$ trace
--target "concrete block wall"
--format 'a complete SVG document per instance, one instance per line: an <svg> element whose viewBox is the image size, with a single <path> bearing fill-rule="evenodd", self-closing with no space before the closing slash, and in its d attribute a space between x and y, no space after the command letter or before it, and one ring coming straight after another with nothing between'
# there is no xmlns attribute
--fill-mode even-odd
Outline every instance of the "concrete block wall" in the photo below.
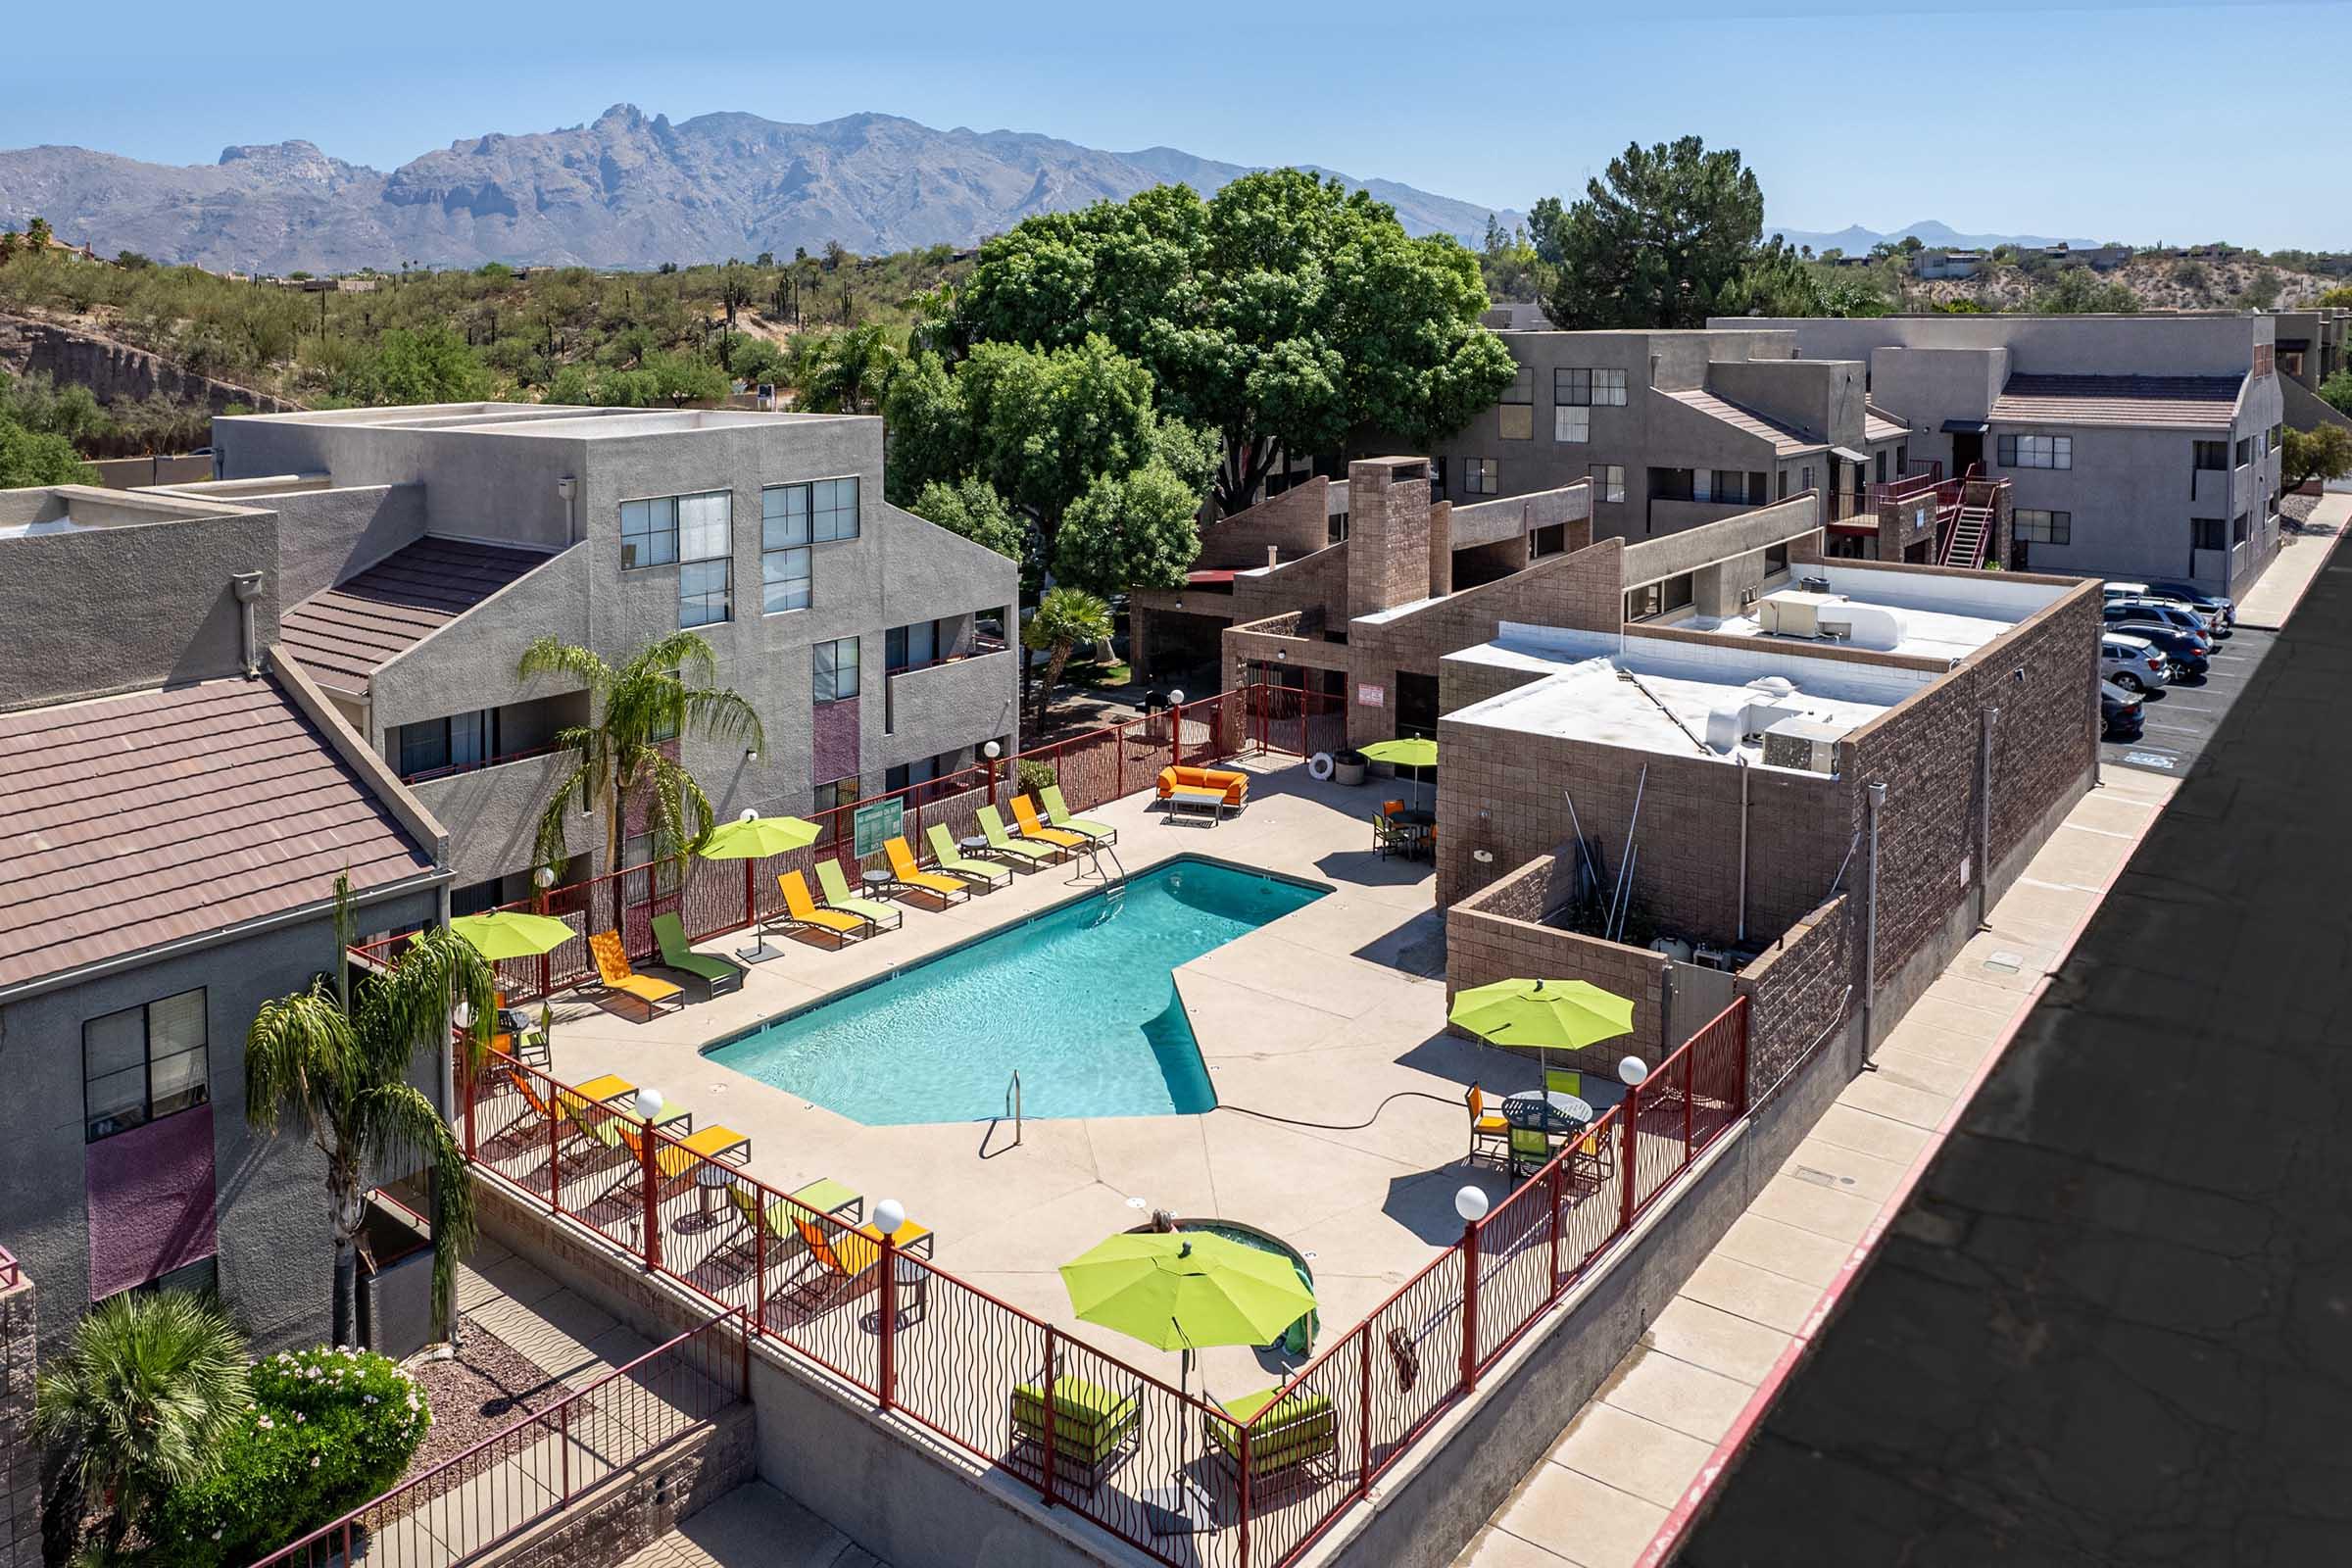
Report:
<svg viewBox="0 0 2352 1568"><path fill-rule="evenodd" d="M39 1568L43 1561L41 1471L42 1451L30 1435L38 1356L37 1293L33 1279L20 1271L15 1283L0 1287L0 1568Z"/></svg>
<svg viewBox="0 0 2352 1568"><path fill-rule="evenodd" d="M1859 899L1842 893L1819 906L1787 931L1735 979L1736 992L1748 999L1748 1090L1751 1103L1781 1083L1833 1031L1836 1024L1858 1008L1859 957Z"/></svg>
<svg viewBox="0 0 2352 1568"><path fill-rule="evenodd" d="M1638 1054L1652 1064L1662 1058L1667 959L1661 955L1542 924L1542 915L1568 896L1571 886L1565 861L1551 854L1536 857L1478 897L1452 906L1446 911L1448 999L1466 989L1509 978L1583 980L1634 1002L1634 1032L1626 1040L1610 1042L1612 1052ZM1450 1025L1448 1032L1474 1039Z"/></svg>
<svg viewBox="0 0 2352 1568"><path fill-rule="evenodd" d="M1321 551L1330 543L1327 499L1330 481L1318 475L1280 494L1200 528L1197 567L1206 569L1234 569L1265 566L1269 546L1286 562Z"/></svg>
<svg viewBox="0 0 2352 1568"><path fill-rule="evenodd" d="M1416 458L1364 459L1350 464L1348 613L1349 619L1429 597L1431 504L1426 461Z"/></svg>
<svg viewBox="0 0 2352 1568"><path fill-rule="evenodd" d="M757 1478L758 1435L754 1410L746 1403L721 1414L712 1425L641 1463L609 1478L564 1511L476 1561L485 1568L613 1568L734 1488Z"/></svg>

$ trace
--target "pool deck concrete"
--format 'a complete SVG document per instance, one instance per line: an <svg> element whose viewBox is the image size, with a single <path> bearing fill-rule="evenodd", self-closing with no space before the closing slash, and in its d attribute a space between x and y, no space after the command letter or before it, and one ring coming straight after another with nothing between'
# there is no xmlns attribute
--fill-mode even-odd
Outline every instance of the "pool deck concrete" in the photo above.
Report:
<svg viewBox="0 0 2352 1568"><path fill-rule="evenodd" d="M615 1071L692 1109L698 1129L720 1123L752 1139L751 1173L784 1191L828 1176L875 1200L893 1196L936 1235L936 1261L957 1276L1047 1321L1073 1327L1056 1267L1105 1236L1144 1223L1152 1208L1251 1223L1308 1254L1327 1329L1354 1324L1460 1234L1452 1195L1473 1180L1498 1200L1508 1184L1492 1165L1469 1170L1463 1093L1474 1080L1495 1093L1534 1086L1541 1074L1532 1059L1444 1036L1443 928L1429 863L1377 857L1368 820L1386 790L1315 783L1292 758L1234 763L1252 774L1248 809L1217 823L1164 816L1147 791L1086 813L1120 829L1116 855L1131 875L1187 853L1329 885L1330 895L1180 967L1176 981L1220 1102L1209 1114L1028 1121L1016 1148L1008 1121L868 1127L703 1057L702 1046L1092 890L1065 864L1016 876L1012 885L940 910L908 903L903 928L839 950L779 935L784 956L753 966L743 990L645 1020L637 1004L558 1003L554 1074L569 1083ZM1233 1396L1261 1387L1282 1362L1228 1348L1203 1357L1206 1387ZM1176 1364L1120 1337L1083 1328L1084 1338L1173 1379ZM1333 1126L1297 1128L1246 1114L1239 1106ZM723 955L746 943L740 932L703 945Z"/></svg>

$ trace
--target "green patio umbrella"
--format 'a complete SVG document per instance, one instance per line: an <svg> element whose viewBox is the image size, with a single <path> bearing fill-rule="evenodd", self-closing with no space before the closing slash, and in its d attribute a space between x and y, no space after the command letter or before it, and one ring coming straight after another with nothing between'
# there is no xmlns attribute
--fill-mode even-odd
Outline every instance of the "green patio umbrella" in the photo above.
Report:
<svg viewBox="0 0 2352 1568"><path fill-rule="evenodd" d="M1371 744L1360 749L1361 755L1371 760L1388 763L1396 767L1423 768L1437 766L1439 759L1437 741L1423 737L1401 737ZM1414 779L1414 807L1418 807L1419 778L1416 771Z"/></svg>
<svg viewBox="0 0 2352 1568"><path fill-rule="evenodd" d="M1588 982L1533 979L1508 979L1460 991L1448 1012L1448 1021L1499 1046L1539 1051L1547 1069L1549 1049L1576 1050L1632 1032L1634 1004Z"/></svg>
<svg viewBox="0 0 2352 1568"><path fill-rule="evenodd" d="M453 918L449 927L485 957L494 960L538 956L549 952L579 934L562 919L522 911L495 911Z"/></svg>
<svg viewBox="0 0 2352 1568"><path fill-rule="evenodd" d="M1113 1329L1159 1349L1181 1350L1187 1379L1193 1350L1215 1346L1270 1344L1317 1304L1312 1291L1299 1281L1291 1259L1201 1231L1114 1235L1059 1269L1073 1308L1080 1320Z"/></svg>
<svg viewBox="0 0 2352 1568"><path fill-rule="evenodd" d="M769 817L752 816L723 824L714 829L699 855L708 859L758 859L803 848L814 843L823 830L816 824L793 816Z"/></svg>

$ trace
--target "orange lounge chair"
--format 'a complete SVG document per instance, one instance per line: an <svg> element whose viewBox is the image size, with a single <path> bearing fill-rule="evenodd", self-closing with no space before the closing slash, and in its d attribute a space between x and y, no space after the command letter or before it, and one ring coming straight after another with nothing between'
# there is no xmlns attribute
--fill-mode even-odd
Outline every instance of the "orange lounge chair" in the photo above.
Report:
<svg viewBox="0 0 2352 1568"><path fill-rule="evenodd" d="M741 1164L749 1157L750 1138L723 1125L705 1128L680 1140L659 1139L654 1158L658 1178L657 1199L663 1201L686 1189L703 1163L724 1159L733 1164ZM641 1183L644 1155L641 1124L626 1116L613 1116L595 1129L593 1135L612 1149L626 1149L631 1169L582 1208L588 1208Z"/></svg>
<svg viewBox="0 0 2352 1568"><path fill-rule="evenodd" d="M931 894L945 903L969 898L969 886L960 879L940 873L921 870L906 839L898 837L888 841L885 847L893 879L902 887Z"/></svg>
<svg viewBox="0 0 2352 1568"><path fill-rule="evenodd" d="M636 974L630 965L617 931L609 930L591 935L589 944L603 986L609 992L634 997L646 1004L650 1022L662 1002L677 1003L683 989L673 983Z"/></svg>
<svg viewBox="0 0 2352 1568"><path fill-rule="evenodd" d="M1020 836L1069 849L1089 847L1092 842L1088 835L1054 827L1042 820L1028 795L1013 796L1010 805Z"/></svg>
<svg viewBox="0 0 2352 1568"><path fill-rule="evenodd" d="M796 870L778 874L778 882L786 903L785 913L771 918L762 926L779 924L827 932L834 936L838 945L845 945L851 937L870 929L871 923L863 917L818 907L808 890L803 874Z"/></svg>
<svg viewBox="0 0 2352 1568"><path fill-rule="evenodd" d="M791 1220L807 1251L808 1260L777 1294L790 1307L803 1312L814 1312L855 1296L881 1256L880 1239L870 1225L845 1230L829 1239L822 1226L812 1220L795 1215ZM902 1251L925 1244L931 1233L927 1227L907 1221L893 1239Z"/></svg>

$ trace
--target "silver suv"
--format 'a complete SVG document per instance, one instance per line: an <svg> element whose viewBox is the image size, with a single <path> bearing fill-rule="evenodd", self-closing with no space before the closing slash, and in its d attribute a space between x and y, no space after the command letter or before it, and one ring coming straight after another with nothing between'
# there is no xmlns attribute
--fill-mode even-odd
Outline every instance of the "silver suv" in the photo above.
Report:
<svg viewBox="0 0 2352 1568"><path fill-rule="evenodd" d="M2146 638L2118 632L2106 632L2101 638L2100 676L2135 693L2158 689L2167 685L2167 656Z"/></svg>

